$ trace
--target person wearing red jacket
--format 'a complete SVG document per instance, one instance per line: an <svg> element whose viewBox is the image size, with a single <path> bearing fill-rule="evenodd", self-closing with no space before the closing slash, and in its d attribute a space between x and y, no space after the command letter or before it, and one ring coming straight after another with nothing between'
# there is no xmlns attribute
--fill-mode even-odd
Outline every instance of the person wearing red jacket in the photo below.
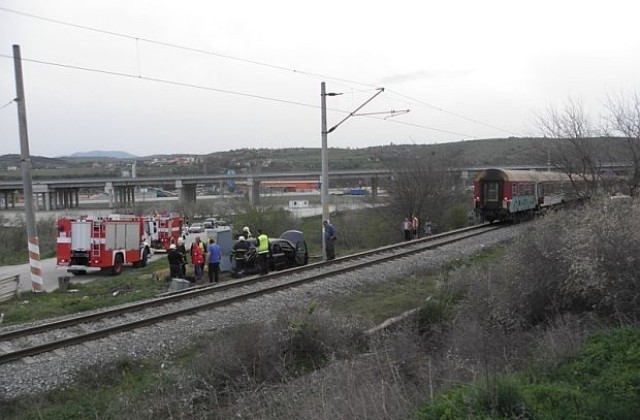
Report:
<svg viewBox="0 0 640 420"><path fill-rule="evenodd" d="M200 280L203 274L202 268L205 262L204 255L201 245L200 246L201 241L199 236L197 236L191 247L191 261L194 267L194 275L196 280Z"/></svg>

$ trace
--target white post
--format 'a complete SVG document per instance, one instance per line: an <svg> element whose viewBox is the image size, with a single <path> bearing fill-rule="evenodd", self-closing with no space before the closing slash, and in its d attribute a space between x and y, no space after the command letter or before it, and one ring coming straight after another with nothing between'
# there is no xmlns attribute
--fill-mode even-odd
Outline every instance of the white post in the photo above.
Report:
<svg viewBox="0 0 640 420"><path fill-rule="evenodd" d="M16 89L17 95L16 100L18 111L20 143L21 147L21 166L23 181L23 188L28 241L28 252L29 256L32 291L39 292L44 290L42 274L40 263L40 256L33 201L33 195L31 171L31 163L28 138L25 98L22 73L20 48L19 45L13 45L14 61L16 80Z"/></svg>

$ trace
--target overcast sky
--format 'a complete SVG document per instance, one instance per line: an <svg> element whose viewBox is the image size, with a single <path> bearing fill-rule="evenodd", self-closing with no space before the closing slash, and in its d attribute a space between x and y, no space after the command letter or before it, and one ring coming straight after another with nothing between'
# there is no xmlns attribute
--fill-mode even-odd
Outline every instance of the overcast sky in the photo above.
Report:
<svg viewBox="0 0 640 420"><path fill-rule="evenodd" d="M602 111L607 95L638 92L640 77L640 3L629 0L546 0L530 1L500 0L292 1L140 0L0 0L0 131L0 154L20 153L16 97L12 44L21 45L30 147L32 155L55 156L95 150L119 150L142 156L160 153L207 153L243 148L321 147L320 85L325 80L328 92L344 93L327 99L329 129L384 87L384 91L358 112L366 115L350 118L328 136L329 146L358 148L390 144L424 144L536 134L535 117L549 108L577 98L594 117Z"/></svg>

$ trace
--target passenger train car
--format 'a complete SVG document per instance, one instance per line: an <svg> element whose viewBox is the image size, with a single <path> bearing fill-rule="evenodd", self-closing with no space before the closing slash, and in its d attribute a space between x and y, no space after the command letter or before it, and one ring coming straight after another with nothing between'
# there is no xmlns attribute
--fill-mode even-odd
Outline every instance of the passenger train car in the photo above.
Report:
<svg viewBox="0 0 640 420"><path fill-rule="evenodd" d="M532 216L537 212L556 206L579 199L581 195L576 190L576 183L572 183L568 175L558 172L544 172L501 169L495 168L481 171L476 177L474 183L474 198L476 213L485 221L492 222L496 220L503 221L524 219Z"/></svg>

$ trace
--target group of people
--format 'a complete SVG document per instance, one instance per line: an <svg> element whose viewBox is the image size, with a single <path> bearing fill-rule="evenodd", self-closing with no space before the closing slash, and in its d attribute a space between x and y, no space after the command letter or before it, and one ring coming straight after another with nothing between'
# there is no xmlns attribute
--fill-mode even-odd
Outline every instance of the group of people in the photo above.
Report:
<svg viewBox="0 0 640 420"><path fill-rule="evenodd" d="M200 237L196 236L188 253L186 249L184 239L180 238L177 245L172 243L167 256L169 264L171 278L187 278L187 255L190 256L194 271L193 281L199 281L205 273L205 262L208 269L209 283L219 283L220 263L222 256L221 248L213 238L209 239L209 244L205 246ZM257 229L258 236L254 238L249 228L245 226L241 232L236 235L236 241L232 248L231 258L233 275L237 277L243 274L250 251L255 248L256 263L259 268L259 274L264 275L268 274L269 238L261 229ZM325 259L330 260L335 259L335 242L337 238L337 232L334 226L327 220L323 220L323 230L325 246Z"/></svg>
<svg viewBox="0 0 640 420"><path fill-rule="evenodd" d="M219 283L220 263L222 253L220 247L213 238L209 239L209 243L205 246L204 242L197 236L192 244L189 252L194 270L194 281L200 280L203 276L206 262L208 273L208 278L210 283ZM169 264L171 278L186 278L187 253L184 241L181 237L176 244L171 243L167 257Z"/></svg>
<svg viewBox="0 0 640 420"><path fill-rule="evenodd" d="M232 273L235 277L239 277L243 275L251 249L255 249L256 262L259 268L259 274L264 275L268 274L269 239L262 229L257 229L258 236L254 239L249 228L245 226L241 233L236 235L237 240L233 246L230 258L232 259ZM250 238L255 240L250 242Z"/></svg>
<svg viewBox="0 0 640 420"><path fill-rule="evenodd" d="M402 229L405 241L409 241L411 240L420 238L422 236L430 236L432 233L432 223L428 220L424 222L421 232L420 227L419 219L414 214L410 217L405 218L402 224Z"/></svg>
<svg viewBox="0 0 640 420"><path fill-rule="evenodd" d="M179 239L178 244L171 244L167 257L169 264L171 278L187 278L187 257L190 257L194 275L191 281L199 281L207 270L209 283L219 283L220 275L220 264L222 256L222 249L213 238L209 239L207 245L201 240L200 236L196 236L188 253L183 238ZM254 239L257 263L260 269L260 274L268 274L269 237L260 229L257 230L258 236L253 238L249 227L244 227L241 233L236 236L237 240L233 246L231 256L233 264L232 270L235 275L241 275L245 267L245 262L250 250L254 245L249 240Z"/></svg>
<svg viewBox="0 0 640 420"><path fill-rule="evenodd" d="M407 241L414 239L418 239L420 235L419 234L419 220L416 215L412 215L411 218L407 217L402 223L402 228L404 235L404 239Z"/></svg>
<svg viewBox="0 0 640 420"><path fill-rule="evenodd" d="M259 268L259 273L262 275L268 274L269 237L261 229L257 229L258 236L254 238L249 228L245 226L242 231L236 237L236 243L233 245L231 254L232 266L232 273L236 278L244 274L244 270L250 256L250 251L255 251L256 263Z"/></svg>

